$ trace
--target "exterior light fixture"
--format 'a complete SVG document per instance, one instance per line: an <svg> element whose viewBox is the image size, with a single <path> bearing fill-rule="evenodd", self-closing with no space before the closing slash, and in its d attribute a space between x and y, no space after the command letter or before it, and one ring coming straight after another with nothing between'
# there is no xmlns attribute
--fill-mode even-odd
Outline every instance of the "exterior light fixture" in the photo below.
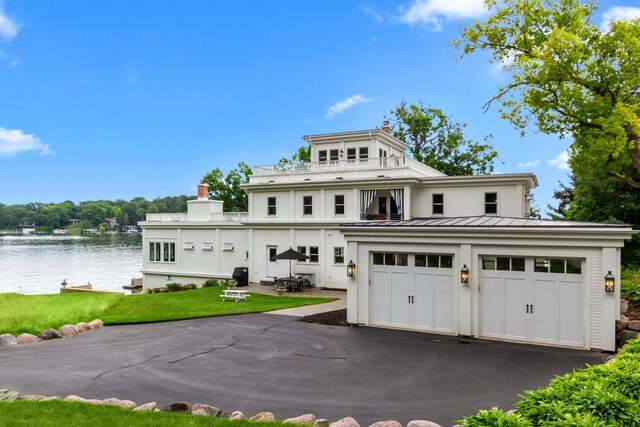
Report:
<svg viewBox="0 0 640 427"><path fill-rule="evenodd" d="M172 279L171 275L168 275L166 280L167 280L169 283Z"/></svg>
<svg viewBox="0 0 640 427"><path fill-rule="evenodd" d="M615 277L613 276L611 271L609 271L607 275L606 274L604 278L605 284L605 291L608 292L614 292L615 288Z"/></svg>
<svg viewBox="0 0 640 427"><path fill-rule="evenodd" d="M356 266L351 259L347 266L347 277L351 278L355 277L356 270Z"/></svg>
<svg viewBox="0 0 640 427"><path fill-rule="evenodd" d="M466 284L470 283L469 282L469 268L464 263L463 267L460 272L460 277L461 283Z"/></svg>

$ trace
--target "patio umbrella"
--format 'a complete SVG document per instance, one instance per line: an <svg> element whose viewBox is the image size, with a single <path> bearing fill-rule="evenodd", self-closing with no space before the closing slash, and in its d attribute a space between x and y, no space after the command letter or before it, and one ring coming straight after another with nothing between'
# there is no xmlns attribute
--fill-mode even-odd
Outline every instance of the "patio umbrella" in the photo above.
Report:
<svg viewBox="0 0 640 427"><path fill-rule="evenodd" d="M276 260L290 260L290 277L292 276L291 271L292 273L291 261L303 261L309 259L310 257L299 252L294 250L290 247L289 249L281 253L276 255Z"/></svg>

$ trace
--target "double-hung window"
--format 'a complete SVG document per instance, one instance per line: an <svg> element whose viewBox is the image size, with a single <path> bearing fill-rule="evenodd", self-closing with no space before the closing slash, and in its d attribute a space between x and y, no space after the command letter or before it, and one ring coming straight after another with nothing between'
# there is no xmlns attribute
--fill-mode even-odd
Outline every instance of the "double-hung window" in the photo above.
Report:
<svg viewBox="0 0 640 427"><path fill-rule="evenodd" d="M326 162L327 160L327 150L319 150L318 153L318 161L321 162Z"/></svg>
<svg viewBox="0 0 640 427"><path fill-rule="evenodd" d="M359 147L359 159L368 159L369 155L369 152L368 147Z"/></svg>
<svg viewBox="0 0 640 427"><path fill-rule="evenodd" d="M490 192L489 193L485 193L485 214L497 214L498 210L497 192Z"/></svg>
<svg viewBox="0 0 640 427"><path fill-rule="evenodd" d="M312 196L303 196L303 215L312 215L313 213L313 200Z"/></svg>
<svg viewBox="0 0 640 427"><path fill-rule="evenodd" d="M344 247L334 247L334 264L344 264Z"/></svg>
<svg viewBox="0 0 640 427"><path fill-rule="evenodd" d="M344 215L345 213L345 196L343 195L335 195L334 198L334 214L337 215Z"/></svg>
<svg viewBox="0 0 640 427"><path fill-rule="evenodd" d="M309 248L309 252L308 254L310 258L309 261L311 263L318 263L319 261L319 247L315 246L310 246Z"/></svg>
<svg viewBox="0 0 640 427"><path fill-rule="evenodd" d="M275 216L277 211L276 210L276 197L268 197L267 200L267 215L271 216Z"/></svg>
<svg viewBox="0 0 640 427"><path fill-rule="evenodd" d="M330 157L330 161L338 161L339 159L339 150L337 149L333 149L329 151Z"/></svg>
<svg viewBox="0 0 640 427"><path fill-rule="evenodd" d="M161 259L161 242L150 242L149 247L150 250L149 255L149 260L153 262L159 262Z"/></svg>
<svg viewBox="0 0 640 427"><path fill-rule="evenodd" d="M432 197L432 211L434 215L439 215L444 214L444 198L443 194L433 194Z"/></svg>
<svg viewBox="0 0 640 427"><path fill-rule="evenodd" d="M176 246L175 242L149 242L149 261L154 262L175 262L175 252Z"/></svg>
<svg viewBox="0 0 640 427"><path fill-rule="evenodd" d="M355 160L357 157L356 148L348 148L347 151L347 160Z"/></svg>

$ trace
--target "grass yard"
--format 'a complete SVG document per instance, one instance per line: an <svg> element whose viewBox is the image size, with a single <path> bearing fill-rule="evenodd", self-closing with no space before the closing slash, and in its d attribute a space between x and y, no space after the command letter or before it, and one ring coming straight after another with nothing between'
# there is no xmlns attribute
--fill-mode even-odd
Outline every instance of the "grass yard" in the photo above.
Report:
<svg viewBox="0 0 640 427"><path fill-rule="evenodd" d="M256 313L294 307L323 303L333 301L335 298L324 298L273 296L253 293L246 301L237 302L223 301L219 297L224 287L214 287L181 292L127 296L117 305L109 309L101 318L106 324L120 324L143 323L238 314Z"/></svg>
<svg viewBox="0 0 640 427"><path fill-rule="evenodd" d="M169 427L174 426L178 427L187 426L193 427L208 426L223 427L227 426L238 427L277 427L282 424L278 422L250 422L246 420L233 421L202 416L154 412L136 412L116 407L58 401L41 402L16 401L12 402L0 402L0 426L31 427L57 427L80 426L103 427L147 427L158 426Z"/></svg>
<svg viewBox="0 0 640 427"><path fill-rule="evenodd" d="M124 299L124 295L110 294L76 294L72 293L51 295L24 295L9 293L0 293L0 333L11 333L15 335L26 332L36 335L48 328L58 328L65 324L75 324L82 321L87 322L100 317L111 308L117 305Z"/></svg>
<svg viewBox="0 0 640 427"><path fill-rule="evenodd" d="M87 322L99 317L106 325L121 324L147 323L237 314L256 313L274 310L330 302L335 298L322 298L275 296L252 294L245 302L222 302L219 296L223 292L224 287L214 287L180 292L124 296L116 294L80 294L38 295L0 294L0 333L10 333L17 335L24 332L37 334L48 328L58 328L64 324L73 324L83 321Z"/></svg>

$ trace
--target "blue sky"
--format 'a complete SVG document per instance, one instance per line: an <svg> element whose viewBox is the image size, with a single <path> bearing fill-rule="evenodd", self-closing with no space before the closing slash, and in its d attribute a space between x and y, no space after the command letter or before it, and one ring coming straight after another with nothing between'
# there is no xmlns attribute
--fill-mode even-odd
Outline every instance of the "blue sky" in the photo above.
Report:
<svg viewBox="0 0 640 427"><path fill-rule="evenodd" d="M301 135L378 127L386 114L402 101L426 101L467 124L467 135L477 140L490 133L501 158L495 172L534 172L541 183L534 196L539 207L552 202L552 191L569 173L561 158L570 141L531 132L524 138L500 117L495 107L485 114L482 107L505 77L480 54L458 62L449 41L458 36L463 25L484 14L480 0L338 1L307 2L293 1L246 2L176 1L128 2L0 0L0 180L0 203L53 202L195 194L195 186L203 174L217 166L227 171L242 160L251 165L271 164L302 145ZM599 23L607 16L640 16L635 0L600 1Z"/></svg>

